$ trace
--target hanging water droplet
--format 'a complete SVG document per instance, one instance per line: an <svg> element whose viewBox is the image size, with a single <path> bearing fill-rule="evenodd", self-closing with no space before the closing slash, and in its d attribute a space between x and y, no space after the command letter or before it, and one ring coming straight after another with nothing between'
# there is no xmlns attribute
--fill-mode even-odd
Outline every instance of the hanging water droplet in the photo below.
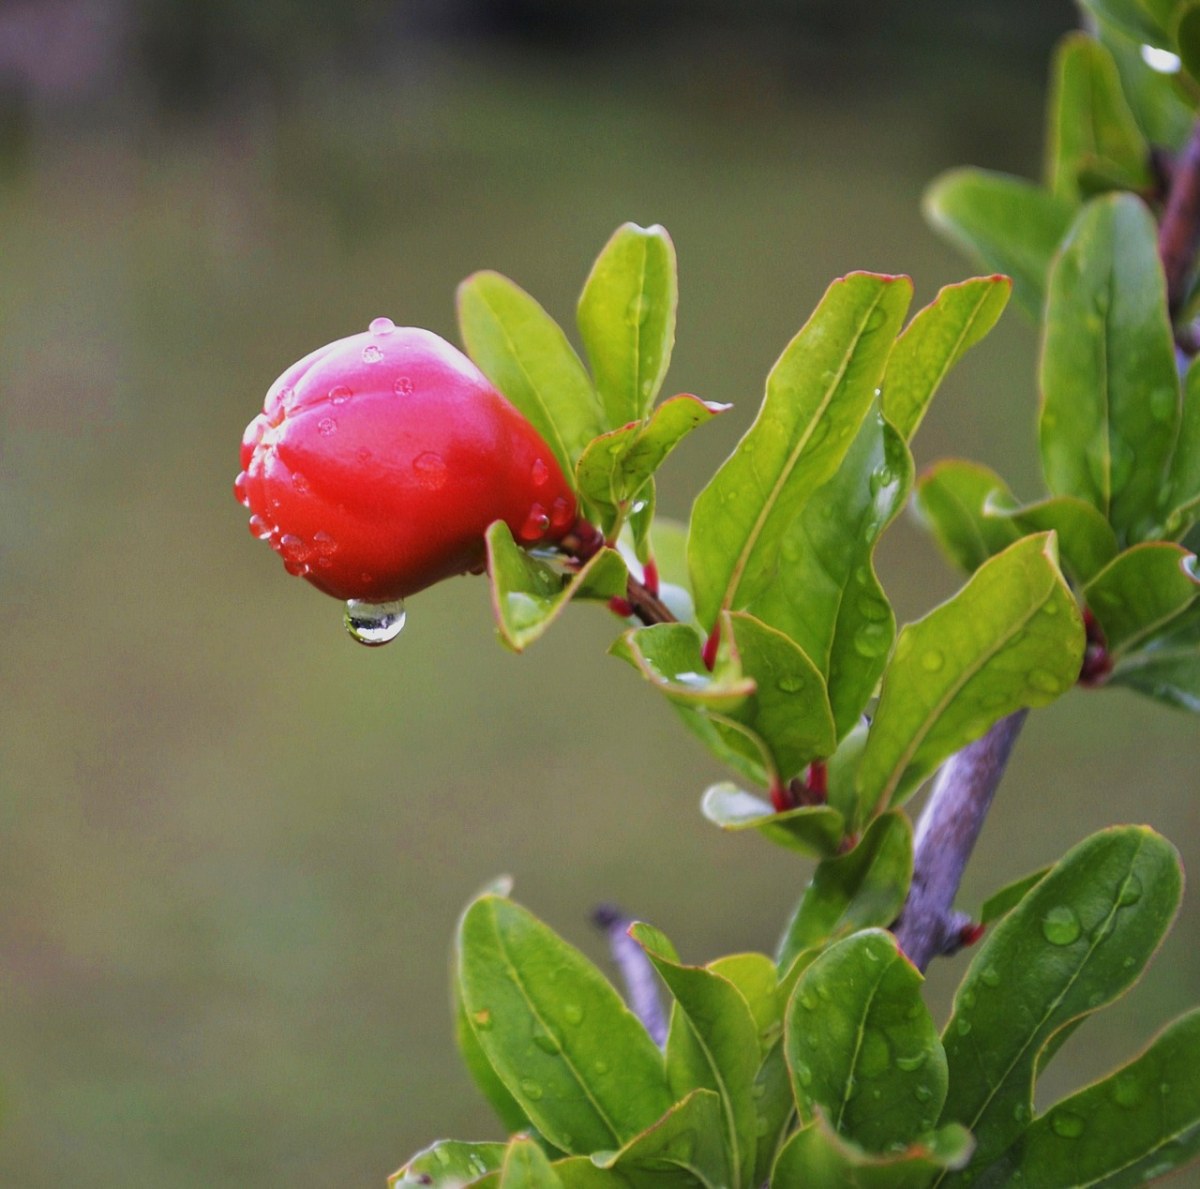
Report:
<svg viewBox="0 0 1200 1189"><path fill-rule="evenodd" d="M412 394L414 390L414 385L412 380L406 376L400 376L393 382L393 391L396 396L408 396Z"/></svg>
<svg viewBox="0 0 1200 1189"><path fill-rule="evenodd" d="M358 642L367 646L380 646L393 640L401 633L406 621L406 611L402 600L380 603L352 599L347 601L344 618L345 629Z"/></svg>
<svg viewBox="0 0 1200 1189"><path fill-rule="evenodd" d="M549 468L543 459L537 458L533 463L531 469L531 480L534 486L543 486L547 481L549 477Z"/></svg>
<svg viewBox="0 0 1200 1189"><path fill-rule="evenodd" d="M331 417L325 417L318 421L317 429L320 435L328 437L337 431L337 423L335 419Z"/></svg>
<svg viewBox="0 0 1200 1189"><path fill-rule="evenodd" d="M371 364L381 362L384 358L384 354L380 348L374 344L370 344L363 348L361 355L363 362Z"/></svg>
<svg viewBox="0 0 1200 1189"><path fill-rule="evenodd" d="M1045 937L1051 944L1061 946L1069 945L1079 937L1081 930L1079 918L1069 906L1059 905L1049 910L1042 921L1042 930Z"/></svg>
<svg viewBox="0 0 1200 1189"><path fill-rule="evenodd" d="M330 401L335 405L343 405L352 397L352 390L348 387L344 385L339 385L330 389L328 395Z"/></svg>
<svg viewBox="0 0 1200 1189"><path fill-rule="evenodd" d="M390 334L396 329L393 320L385 316L380 316L372 320L369 325L369 331L374 334L380 336L385 336Z"/></svg>

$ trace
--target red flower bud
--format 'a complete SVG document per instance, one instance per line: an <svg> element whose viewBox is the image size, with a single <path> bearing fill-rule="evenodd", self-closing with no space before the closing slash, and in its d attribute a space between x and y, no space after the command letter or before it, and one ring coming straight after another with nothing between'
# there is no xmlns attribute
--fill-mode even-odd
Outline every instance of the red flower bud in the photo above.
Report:
<svg viewBox="0 0 1200 1189"><path fill-rule="evenodd" d="M244 435L235 494L251 510L250 530L279 552L287 569L333 597L379 603L398 600L451 575L481 570L485 562L484 530L497 519L506 522L521 545L532 546L561 539L576 522L577 500L548 446L531 425L461 352L428 330L395 327L389 319L379 317L366 332L323 346L289 368L268 390L263 413L254 418Z"/></svg>

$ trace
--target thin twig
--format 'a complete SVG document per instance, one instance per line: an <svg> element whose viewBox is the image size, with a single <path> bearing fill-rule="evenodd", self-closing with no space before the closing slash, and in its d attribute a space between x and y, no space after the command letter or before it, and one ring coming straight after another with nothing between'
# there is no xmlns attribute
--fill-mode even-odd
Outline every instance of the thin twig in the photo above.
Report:
<svg viewBox="0 0 1200 1189"><path fill-rule="evenodd" d="M894 930L901 947L918 969L924 971L935 956L956 951L967 939L963 931L970 928L969 920L951 909L962 875L984 823L986 815L1028 711L1023 709L995 723L988 733L950 758L940 771L916 827L914 841L914 875L908 899Z"/></svg>
<svg viewBox="0 0 1200 1189"><path fill-rule="evenodd" d="M642 947L627 934L633 920L614 905L601 905L593 911L593 921L606 932L612 956L626 986L630 1008L643 1025L654 1042L661 1048L666 1044L668 1027L666 1014L659 994L656 974Z"/></svg>

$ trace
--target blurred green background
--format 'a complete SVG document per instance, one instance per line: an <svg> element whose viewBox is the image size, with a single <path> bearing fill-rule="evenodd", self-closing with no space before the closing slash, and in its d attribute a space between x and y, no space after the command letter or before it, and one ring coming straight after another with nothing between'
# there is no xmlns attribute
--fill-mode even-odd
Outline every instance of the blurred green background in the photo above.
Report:
<svg viewBox="0 0 1200 1189"><path fill-rule="evenodd" d="M677 355L667 386L738 406L679 450L662 481L661 508L677 518L752 417L767 369L833 277L856 267L911 272L921 301L970 270L922 225L919 194L937 171L969 161L1029 174L1039 169L1044 75L1052 41L1075 20L1069 4L983 0L892 6L864 3L611 3L463 0L369 4L14 0L0 9L0 600L0 1089L0 1185L375 1187L414 1150L440 1135L483 1139L496 1131L454 1055L447 1010L447 951L457 912L479 884L508 871L523 901L606 965L588 910L610 899L664 928L689 961L771 944L810 869L755 837L724 838L698 815L698 795L720 772L632 672L604 654L618 624L599 608L578 608L525 657L510 657L495 643L483 581L461 579L410 600L410 625L392 647L368 652L343 634L338 606L295 579L249 533L231 491L240 432L285 364L382 314L454 337L453 286L480 266L508 272L567 324L591 258L620 221L664 222L678 244L682 284ZM1031 720L968 877L963 906L1111 821L1150 821L1200 870L1196 722L1121 693L1075 693ZM1033 497L1034 334L1014 311L953 376L916 442L919 464L953 451L987 460ZM1142 987L1071 1040L1046 1083L1046 1098L1115 1062L1200 995L1196 898ZM883 577L904 615L918 616L953 589L954 577L910 520L885 540ZM941 1013L964 960L936 964L930 988Z"/></svg>

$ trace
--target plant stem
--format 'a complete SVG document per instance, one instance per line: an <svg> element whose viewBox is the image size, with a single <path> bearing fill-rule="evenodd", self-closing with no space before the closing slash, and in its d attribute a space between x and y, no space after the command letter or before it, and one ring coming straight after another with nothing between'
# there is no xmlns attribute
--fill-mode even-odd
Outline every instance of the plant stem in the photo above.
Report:
<svg viewBox="0 0 1200 1189"><path fill-rule="evenodd" d="M954 912L952 906L964 871L1028 711L1023 709L997 722L983 737L959 751L943 765L917 824L914 839L914 873L908 899L894 930L902 950L922 972L936 956L955 952L967 940L963 929L970 930L969 918Z"/></svg>

